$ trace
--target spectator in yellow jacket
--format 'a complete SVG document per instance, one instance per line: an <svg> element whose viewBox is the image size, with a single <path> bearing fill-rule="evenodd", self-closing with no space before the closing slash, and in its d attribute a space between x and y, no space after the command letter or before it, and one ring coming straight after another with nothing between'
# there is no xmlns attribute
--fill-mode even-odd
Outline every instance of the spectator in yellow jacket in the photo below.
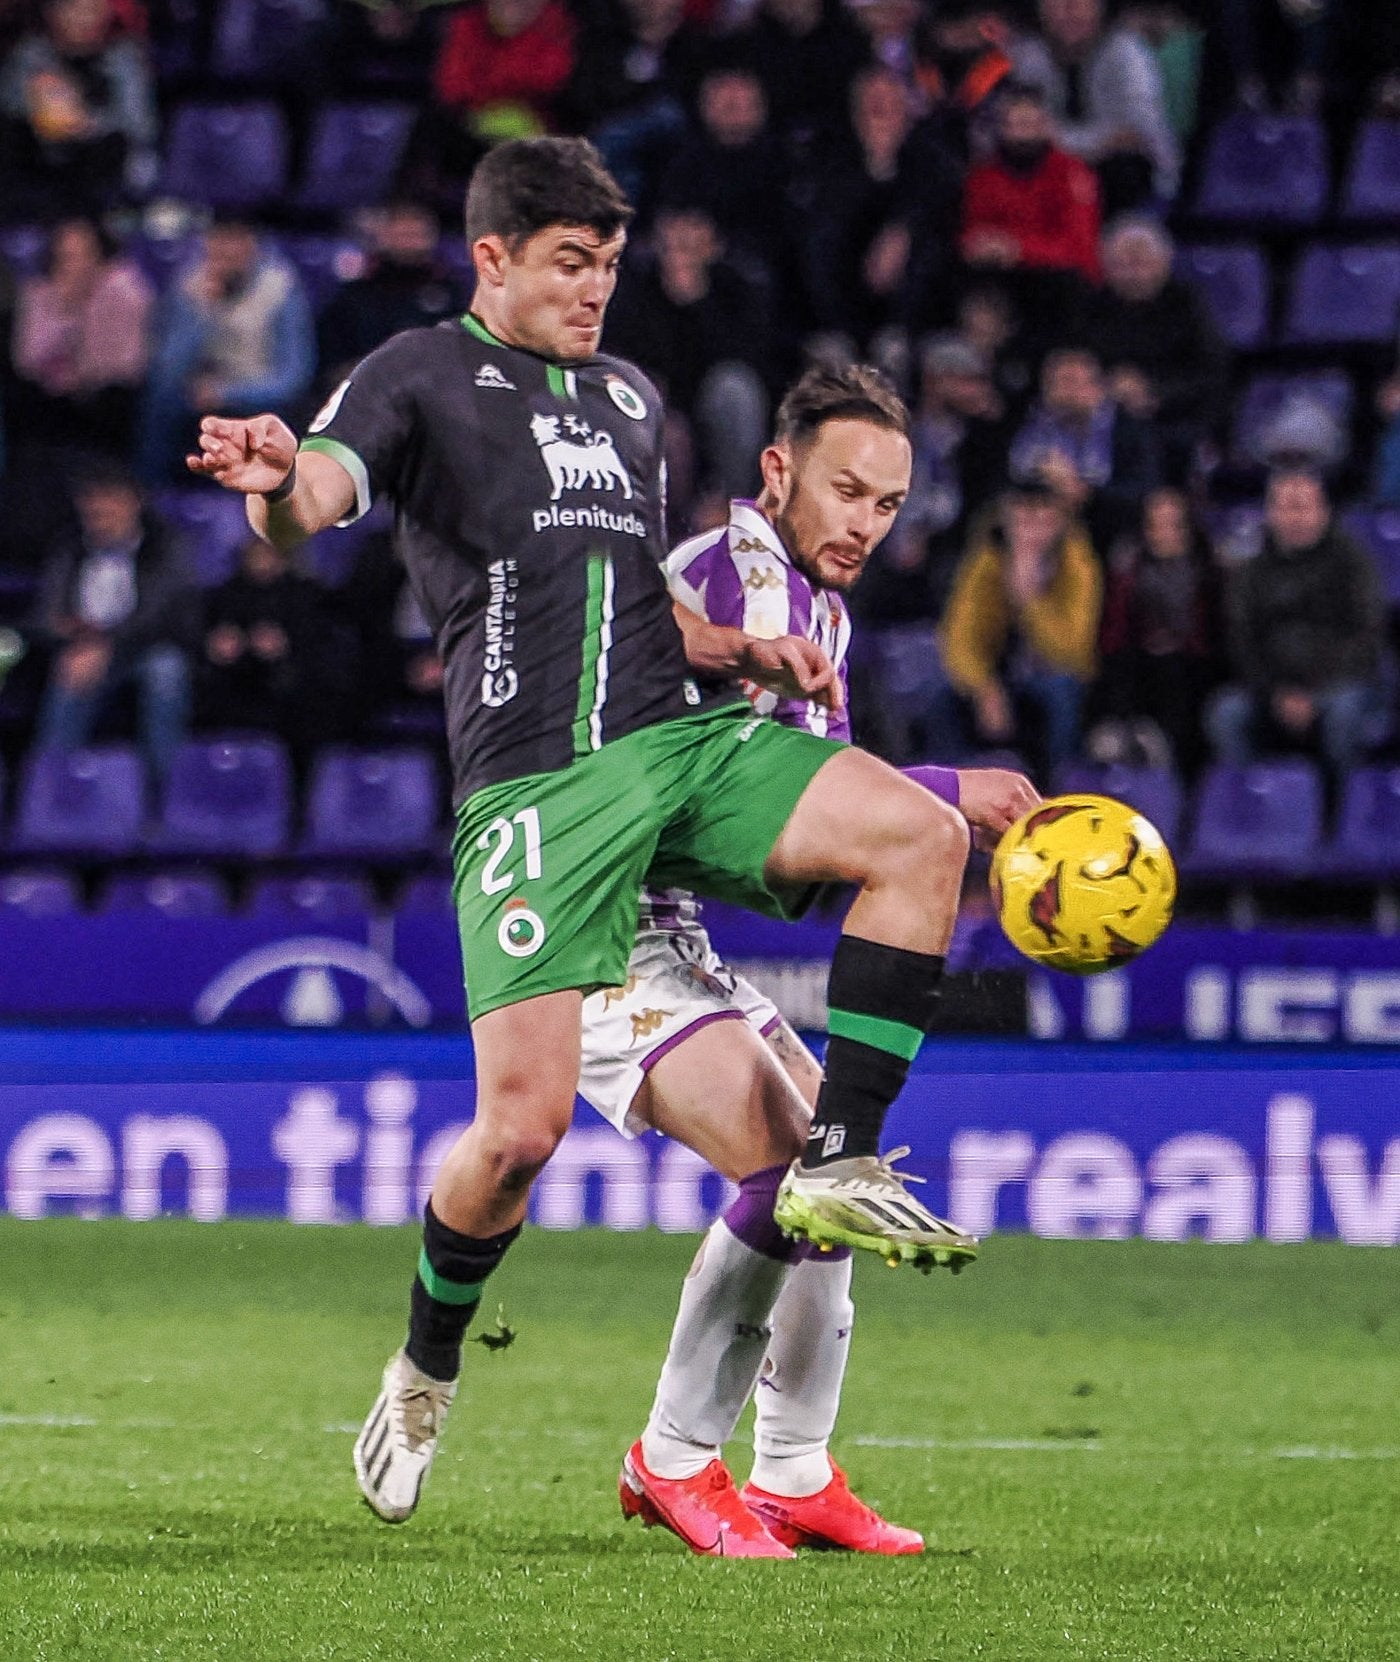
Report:
<svg viewBox="0 0 1400 1662"><path fill-rule="evenodd" d="M1051 492L1035 488L1012 490L972 528L967 551L954 578L939 634L946 685L936 698L929 733L935 755L957 757L978 746L1012 746L1029 755L1047 783L1077 753L1084 696L1094 676L1102 597L1101 570L1086 530Z"/></svg>

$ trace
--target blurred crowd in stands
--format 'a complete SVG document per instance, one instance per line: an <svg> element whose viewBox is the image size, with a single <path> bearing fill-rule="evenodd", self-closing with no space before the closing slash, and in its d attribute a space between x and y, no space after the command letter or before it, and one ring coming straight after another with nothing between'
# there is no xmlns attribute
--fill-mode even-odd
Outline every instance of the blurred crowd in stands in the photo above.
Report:
<svg viewBox="0 0 1400 1662"><path fill-rule="evenodd" d="M191 730L271 729L303 764L327 743L431 738L439 728L439 669L380 520L326 538L296 562L243 535L221 499L182 471L199 413L274 410L302 424L352 363L398 329L456 317L471 298L459 207L469 169L492 142L544 130L590 134L640 210L604 345L644 366L669 400L673 535L719 523L728 497L750 494L776 395L806 361L865 356L890 372L917 415L913 494L856 593L855 706L863 739L894 759L1015 752L1049 785L1082 756L1198 773L1282 750L1311 752L1333 784L1400 741L1394 659L1400 566L1400 7L1391 0L1002 0L0 0L0 446L0 743L11 761L33 743L70 750L105 732L135 731L158 783Z"/></svg>

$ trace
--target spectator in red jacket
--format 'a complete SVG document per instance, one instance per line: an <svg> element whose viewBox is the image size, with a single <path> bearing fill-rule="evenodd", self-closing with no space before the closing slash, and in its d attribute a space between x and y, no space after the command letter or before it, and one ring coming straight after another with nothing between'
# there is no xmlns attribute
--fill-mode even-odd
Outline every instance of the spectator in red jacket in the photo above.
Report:
<svg viewBox="0 0 1400 1662"><path fill-rule="evenodd" d="M1091 168L1056 145L1053 125L1040 92L1019 86L1005 92L997 120L995 148L990 158L971 170L965 187L961 252L969 264L985 269L1075 272L1091 282L1098 282L1101 215L1097 182Z"/></svg>
<svg viewBox="0 0 1400 1662"><path fill-rule="evenodd" d="M574 58L574 24L563 0L483 0L456 13L451 19L434 72L435 93L439 104L486 143L538 134L551 128L555 102L572 74Z"/></svg>

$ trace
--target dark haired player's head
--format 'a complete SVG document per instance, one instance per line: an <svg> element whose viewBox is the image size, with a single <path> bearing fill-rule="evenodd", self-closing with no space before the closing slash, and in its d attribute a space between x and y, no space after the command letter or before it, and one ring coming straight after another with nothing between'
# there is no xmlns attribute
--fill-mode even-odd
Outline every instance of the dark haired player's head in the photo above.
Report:
<svg viewBox="0 0 1400 1662"><path fill-rule="evenodd" d="M909 412L887 377L867 365L853 365L837 369L810 368L787 392L777 412L773 439L761 457L763 488L758 505L774 524L793 563L819 588L844 592L856 584L872 553L890 529L909 489L912 463Z"/></svg>
<svg viewBox="0 0 1400 1662"><path fill-rule="evenodd" d="M596 352L633 209L594 147L583 139L547 137L506 142L487 153L472 175L465 203L465 231L478 279L473 309L487 328L507 342L564 362L584 360Z"/></svg>

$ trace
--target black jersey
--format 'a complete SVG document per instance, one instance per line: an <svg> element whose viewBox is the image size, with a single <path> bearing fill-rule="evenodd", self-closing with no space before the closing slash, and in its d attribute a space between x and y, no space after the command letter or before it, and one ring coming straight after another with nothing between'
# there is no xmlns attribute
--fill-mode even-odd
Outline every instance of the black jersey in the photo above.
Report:
<svg viewBox="0 0 1400 1662"><path fill-rule="evenodd" d="M398 550L441 654L456 801L493 782L561 768L611 739L693 711L705 701L689 672L662 567L665 554L661 403L655 390L630 363L601 356L567 367L498 341L470 314L462 320L398 334L364 360L320 412L302 448L321 451L341 462L356 483L356 518L380 492L394 504Z"/></svg>

